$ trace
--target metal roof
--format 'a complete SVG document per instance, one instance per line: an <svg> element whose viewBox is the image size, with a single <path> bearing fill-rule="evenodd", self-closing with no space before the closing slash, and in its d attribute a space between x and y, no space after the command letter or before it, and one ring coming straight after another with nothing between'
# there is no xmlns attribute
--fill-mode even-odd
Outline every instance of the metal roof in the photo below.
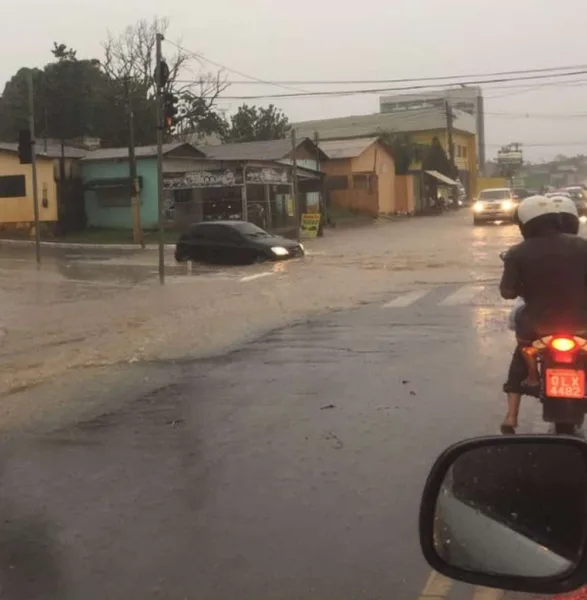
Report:
<svg viewBox="0 0 587 600"><path fill-rule="evenodd" d="M268 161L276 161L287 157L291 154L292 144L290 138L273 140L234 143L219 145L214 145L200 146L199 149L205 154L207 158L224 161L236 160L245 161L249 160ZM301 137L297 145L298 148L305 144L311 144L314 149L315 146L311 139ZM321 156L324 160L327 156Z"/></svg>
<svg viewBox="0 0 587 600"><path fill-rule="evenodd" d="M377 137L367 137L363 138L358 138L339 140L330 140L319 142L320 149L327 155L329 159L338 159L355 158L359 156L374 143L380 139Z"/></svg>
<svg viewBox="0 0 587 600"><path fill-rule="evenodd" d="M128 159L128 148L105 148L86 152L83 161L89 161L111 160L120 159ZM180 141L163 145L163 155L168 154L180 148L184 147L188 150L195 156L203 157L202 152L187 142ZM135 153L137 158L152 158L157 156L157 145L150 145L148 146L139 146L135 148Z"/></svg>
<svg viewBox="0 0 587 600"><path fill-rule="evenodd" d="M292 125L299 137L312 137L316 131L321 140L326 140L375 136L385 132L410 132L440 130L446 129L446 116L443 109L435 109L410 110L388 113L379 113L301 122ZM473 134L476 130L475 118L471 115L462 111L453 109L453 130Z"/></svg>
<svg viewBox="0 0 587 600"><path fill-rule="evenodd" d="M46 153L43 142L37 139L36 144L36 153L38 157L44 157L53 159L61 157L61 146L54 144L48 144ZM85 150L68 146L64 146L64 154L65 158L81 158L88 152ZM18 153L18 144L14 143L0 142L0 151L4 151L12 153Z"/></svg>

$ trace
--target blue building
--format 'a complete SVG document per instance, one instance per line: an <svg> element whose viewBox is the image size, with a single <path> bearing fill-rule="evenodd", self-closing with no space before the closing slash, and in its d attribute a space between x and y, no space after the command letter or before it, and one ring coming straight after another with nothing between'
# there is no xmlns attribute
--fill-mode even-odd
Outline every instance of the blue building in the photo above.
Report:
<svg viewBox="0 0 587 600"><path fill-rule="evenodd" d="M129 157L127 148L107 148L87 152L81 163L81 167L84 190L84 200L87 223L89 227L121 229L132 229L131 182L129 175ZM141 222L143 229L156 229L158 220L157 149L153 146L136 147L137 171L140 187L140 202ZM195 160L204 158L204 154L188 143L177 142L163 145L163 171L171 173L190 171Z"/></svg>

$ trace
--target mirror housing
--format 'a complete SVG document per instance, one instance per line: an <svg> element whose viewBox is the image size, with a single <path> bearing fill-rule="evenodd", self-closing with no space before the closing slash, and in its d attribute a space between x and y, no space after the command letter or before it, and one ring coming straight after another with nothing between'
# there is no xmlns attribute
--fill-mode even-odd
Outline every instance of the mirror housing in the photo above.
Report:
<svg viewBox="0 0 587 600"><path fill-rule="evenodd" d="M579 438L539 435L476 438L455 444L443 452L430 471L422 497L419 520L421 549L427 561L434 570L450 578L479 586L531 593L548 594L564 593L578 588L587 583L587 443Z"/></svg>

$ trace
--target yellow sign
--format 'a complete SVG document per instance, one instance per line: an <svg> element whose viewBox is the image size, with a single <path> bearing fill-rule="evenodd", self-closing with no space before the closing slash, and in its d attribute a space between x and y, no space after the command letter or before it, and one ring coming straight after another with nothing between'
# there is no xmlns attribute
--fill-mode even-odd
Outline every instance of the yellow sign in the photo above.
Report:
<svg viewBox="0 0 587 600"><path fill-rule="evenodd" d="M287 208L288 216L290 217L294 217L295 215L295 210L293 198L291 196L287 196Z"/></svg>
<svg viewBox="0 0 587 600"><path fill-rule="evenodd" d="M318 213L304 213L301 217L301 232L303 237L317 237L320 221L321 215Z"/></svg>

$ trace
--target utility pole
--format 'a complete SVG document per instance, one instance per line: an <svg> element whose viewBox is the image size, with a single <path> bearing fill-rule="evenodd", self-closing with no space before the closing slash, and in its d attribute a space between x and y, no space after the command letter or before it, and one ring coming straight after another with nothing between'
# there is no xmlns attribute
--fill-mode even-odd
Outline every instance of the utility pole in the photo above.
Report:
<svg viewBox="0 0 587 600"><path fill-rule="evenodd" d="M322 237L324 234L324 227L326 223L327 219L327 214L324 199L323 180L320 173L319 207L319 212L321 216L320 224L318 230L318 236ZM319 139L319 135L316 130L314 133L314 141L316 148L316 169L319 173L321 170L320 158Z"/></svg>
<svg viewBox="0 0 587 600"><path fill-rule="evenodd" d="M164 38L163 34L157 32L156 39L156 100L157 108L156 112L157 126L157 163L158 185L158 225L159 275L160 284L163 285L165 280L164 231L163 198L163 121L162 98L162 89L166 83L163 80L164 74L162 54L162 42Z"/></svg>
<svg viewBox="0 0 587 600"><path fill-rule="evenodd" d="M452 171L451 176L455 177L456 168L455 161L455 156L453 138L453 115L448 99L445 102L446 123L447 135L447 141L449 153L450 166Z"/></svg>
<svg viewBox="0 0 587 600"><path fill-rule="evenodd" d="M134 115L132 103L132 93L130 85L130 77L125 77L125 94L127 103L128 117L129 168L129 175L131 187L131 205L133 224L133 243L140 244L144 249L144 238L141 226L140 203L140 187L137 175L137 164L135 151L134 132Z"/></svg>
<svg viewBox="0 0 587 600"><path fill-rule="evenodd" d="M296 237L299 242L300 237L300 214L298 196L297 164L296 152L297 148L295 129L292 128L291 134L292 150L292 191L294 210L294 217L296 228Z"/></svg>
<svg viewBox="0 0 587 600"><path fill-rule="evenodd" d="M40 246L40 224L39 213L38 190L37 174L36 155L35 127L34 108L33 71L29 69L28 74L28 93L29 115L29 125L31 145L32 187L33 185L33 201L35 228L35 243L37 268L39 268L41 263Z"/></svg>

